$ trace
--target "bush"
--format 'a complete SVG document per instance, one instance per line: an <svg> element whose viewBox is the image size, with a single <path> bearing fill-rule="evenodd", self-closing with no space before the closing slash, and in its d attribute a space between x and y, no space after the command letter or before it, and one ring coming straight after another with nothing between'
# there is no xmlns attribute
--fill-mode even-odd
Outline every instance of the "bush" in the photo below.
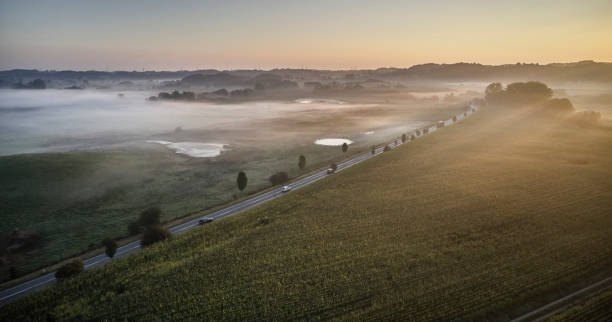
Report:
<svg viewBox="0 0 612 322"><path fill-rule="evenodd" d="M376 146L374 145L371 146L371 152L373 156L376 152Z"/></svg>
<svg viewBox="0 0 612 322"><path fill-rule="evenodd" d="M113 258L115 253L116 253L117 247L117 243L112 239L108 237L104 239L102 243L105 247L105 252L108 257Z"/></svg>
<svg viewBox="0 0 612 322"><path fill-rule="evenodd" d="M77 257L77 259L65 264L58 269L55 274L55 276L58 280L62 280L76 275L80 273L84 270L84 265L81 259Z"/></svg>
<svg viewBox="0 0 612 322"><path fill-rule="evenodd" d="M407 138L406 134L402 134L401 139L402 143L405 143L407 139Z"/></svg>
<svg viewBox="0 0 612 322"><path fill-rule="evenodd" d="M348 148L348 144L346 142L342 144L342 152L347 152Z"/></svg>
<svg viewBox="0 0 612 322"><path fill-rule="evenodd" d="M412 141L416 139L416 136L415 135L411 135L410 139L411 138L410 140Z"/></svg>
<svg viewBox="0 0 612 322"><path fill-rule="evenodd" d="M383 150L383 152L386 152L391 151L391 148L387 145L386 144Z"/></svg>
<svg viewBox="0 0 612 322"><path fill-rule="evenodd" d="M420 136L421 135L421 131L420 130L416 130L416 132L415 130L416 136Z"/></svg>
<svg viewBox="0 0 612 322"><path fill-rule="evenodd" d="M270 176L269 180L272 185L278 185L287 182L289 179L288 174L285 172L279 172L275 174L274 174L271 176Z"/></svg>
<svg viewBox="0 0 612 322"><path fill-rule="evenodd" d="M144 231L143 237L141 241L141 246L146 247L158 242L166 240L171 237L171 233L167 229L160 225L149 227Z"/></svg>
<svg viewBox="0 0 612 322"><path fill-rule="evenodd" d="M456 122L457 121L457 117L455 116L453 116L452 119L453 122Z"/></svg>
<svg viewBox="0 0 612 322"><path fill-rule="evenodd" d="M303 170L305 168L306 164L306 159L304 155L300 155L299 157L298 166L301 169L299 170Z"/></svg>

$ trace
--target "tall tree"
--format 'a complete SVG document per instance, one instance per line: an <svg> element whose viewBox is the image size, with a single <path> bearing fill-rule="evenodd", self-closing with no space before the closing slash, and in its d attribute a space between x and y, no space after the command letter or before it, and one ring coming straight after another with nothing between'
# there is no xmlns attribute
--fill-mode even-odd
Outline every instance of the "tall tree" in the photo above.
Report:
<svg viewBox="0 0 612 322"><path fill-rule="evenodd" d="M403 144L404 143L405 143L407 139L406 134L402 134L401 139Z"/></svg>
<svg viewBox="0 0 612 322"><path fill-rule="evenodd" d="M238 173L237 180L237 185L239 190L242 191L246 188L248 180L247 176L246 175L243 171L241 171Z"/></svg>
<svg viewBox="0 0 612 322"><path fill-rule="evenodd" d="M348 148L348 144L346 143L347 142L343 143L342 147L342 151L345 152L347 152Z"/></svg>
<svg viewBox="0 0 612 322"><path fill-rule="evenodd" d="M117 248L117 243L112 239L108 237L104 239L102 243L105 247L105 252L108 257L113 258L116 252Z"/></svg>
<svg viewBox="0 0 612 322"><path fill-rule="evenodd" d="M305 168L306 164L306 159L304 155L300 155L299 158L298 167L299 165L300 170L303 170Z"/></svg>

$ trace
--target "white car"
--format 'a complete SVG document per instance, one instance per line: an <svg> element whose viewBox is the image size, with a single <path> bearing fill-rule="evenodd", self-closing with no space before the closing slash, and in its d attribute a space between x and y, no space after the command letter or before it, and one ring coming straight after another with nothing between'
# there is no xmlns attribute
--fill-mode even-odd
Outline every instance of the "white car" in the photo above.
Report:
<svg viewBox="0 0 612 322"><path fill-rule="evenodd" d="M293 189L289 186L284 186L281 188L281 192L288 192L292 190Z"/></svg>

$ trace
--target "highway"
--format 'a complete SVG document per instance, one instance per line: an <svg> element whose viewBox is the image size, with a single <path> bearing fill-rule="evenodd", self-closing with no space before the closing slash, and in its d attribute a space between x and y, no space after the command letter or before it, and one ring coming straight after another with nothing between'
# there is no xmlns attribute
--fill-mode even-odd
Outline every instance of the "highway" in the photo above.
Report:
<svg viewBox="0 0 612 322"><path fill-rule="evenodd" d="M291 192L282 192L282 187L278 187L209 214L172 227L169 229L174 236L188 231L199 226L199 220L205 218L210 218L216 221L242 212ZM10 288L0 291L0 307L20 297L28 294L36 290L52 285L55 281L55 272L51 272ZM83 262L85 269L89 269L101 266L112 260L124 257L141 249L140 240L136 240L118 248L114 257L110 258L103 253L84 260ZM325 169L311 174L287 184L293 190L297 190L329 175ZM356 156L351 159L339 164L336 173L383 153L384 145L376 149L374 155L370 152L361 154ZM399 139L388 145L392 149L399 146L403 143ZM429 126L429 133L436 131L436 125ZM452 119L445 120L445 125L449 125L453 123ZM463 113L456 116L458 121L464 118ZM468 111L466 116L470 116L472 112Z"/></svg>

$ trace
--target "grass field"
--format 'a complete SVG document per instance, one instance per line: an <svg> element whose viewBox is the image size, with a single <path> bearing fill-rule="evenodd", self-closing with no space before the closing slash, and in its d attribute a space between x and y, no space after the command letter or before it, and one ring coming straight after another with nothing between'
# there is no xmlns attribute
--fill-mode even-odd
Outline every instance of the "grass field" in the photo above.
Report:
<svg viewBox="0 0 612 322"><path fill-rule="evenodd" d="M596 274L612 274L612 131L610 127L580 128L564 122L547 120L505 110L482 110L466 121L456 124L255 209L196 230L34 294L2 308L0 320L54 319L218 320L435 320L507 319L531 308L524 303L537 303L537 299Z"/></svg>

